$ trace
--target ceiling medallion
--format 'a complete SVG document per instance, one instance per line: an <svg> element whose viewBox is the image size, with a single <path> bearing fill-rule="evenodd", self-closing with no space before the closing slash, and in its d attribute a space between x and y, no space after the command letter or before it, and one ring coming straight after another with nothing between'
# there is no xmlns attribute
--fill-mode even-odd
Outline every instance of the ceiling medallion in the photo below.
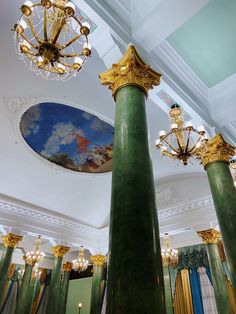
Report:
<svg viewBox="0 0 236 314"><path fill-rule="evenodd" d="M182 161L184 165L187 165L190 158L195 156L198 151L201 147L207 140L204 127L200 125L196 130L190 121L185 124L184 118L180 106L176 104L171 106L170 114L171 128L170 132L160 131L159 133L160 139L156 139L156 147L159 149L163 156L168 157Z"/></svg>
<svg viewBox="0 0 236 314"><path fill-rule="evenodd" d="M16 48L19 56L28 64L30 69L43 77L47 79L56 79L67 80L73 77L80 71L86 60L91 54L91 46L88 41L88 36L90 32L90 24L87 22L82 23L75 14L75 5L71 2L67 0L42 0L38 3L33 3L27 0L21 7L22 16L14 26Z"/></svg>

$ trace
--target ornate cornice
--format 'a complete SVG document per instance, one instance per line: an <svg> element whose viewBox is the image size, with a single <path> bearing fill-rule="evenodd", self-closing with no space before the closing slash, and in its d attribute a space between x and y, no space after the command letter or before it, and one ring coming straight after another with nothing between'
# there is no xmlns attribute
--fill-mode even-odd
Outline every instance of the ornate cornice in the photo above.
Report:
<svg viewBox="0 0 236 314"><path fill-rule="evenodd" d="M65 246L59 245L56 246L52 248L52 252L55 257L62 257L69 252L70 248Z"/></svg>
<svg viewBox="0 0 236 314"><path fill-rule="evenodd" d="M122 58L117 64L113 64L112 68L100 74L99 76L101 83L111 89L113 96L121 88L128 85L134 85L140 87L147 95L149 90L153 88L153 86L159 85L162 75L153 70L142 60L134 46L130 45L126 52Z"/></svg>
<svg viewBox="0 0 236 314"><path fill-rule="evenodd" d="M217 244L221 236L220 232L212 228L207 230L199 231L197 233L200 238L201 236L203 241L205 245L209 244Z"/></svg>
<svg viewBox="0 0 236 314"><path fill-rule="evenodd" d="M23 236L15 235L11 233L10 233L7 235L2 236L2 240L4 247L9 248L7 247L14 248L19 244L18 243L22 240Z"/></svg>
<svg viewBox="0 0 236 314"><path fill-rule="evenodd" d="M106 259L106 256L98 254L96 255L91 256L91 260L92 260L94 266L103 266L103 265L106 261L107 257Z"/></svg>
<svg viewBox="0 0 236 314"><path fill-rule="evenodd" d="M217 135L206 142L197 153L198 157L201 161L205 169L209 164L219 161L227 163L229 163L230 156L231 157L235 155L235 147L225 142L221 134L217 134Z"/></svg>
<svg viewBox="0 0 236 314"><path fill-rule="evenodd" d="M73 265L71 262L65 262L63 265L63 272L71 272Z"/></svg>

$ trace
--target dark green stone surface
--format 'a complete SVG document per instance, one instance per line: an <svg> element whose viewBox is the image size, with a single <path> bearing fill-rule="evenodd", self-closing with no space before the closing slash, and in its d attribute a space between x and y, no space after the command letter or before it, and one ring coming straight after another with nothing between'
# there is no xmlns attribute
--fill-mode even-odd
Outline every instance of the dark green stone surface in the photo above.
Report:
<svg viewBox="0 0 236 314"><path fill-rule="evenodd" d="M59 301L60 284L61 278L61 277L62 257L56 257L55 255L54 260L54 267L52 271L52 274L50 282L49 291L47 300L46 314L48 314L57 313Z"/></svg>
<svg viewBox="0 0 236 314"><path fill-rule="evenodd" d="M68 293L69 284L70 276L70 272L66 271L63 272L63 277L61 282L60 291L59 305L58 310L58 314L65 314L66 312L66 308Z"/></svg>
<svg viewBox="0 0 236 314"><path fill-rule="evenodd" d="M21 283L19 296L16 308L16 314L29 314L30 312L29 299L27 298L31 297L29 295L30 284L33 266L31 265L26 264L25 267L25 271L22 279L22 283Z"/></svg>
<svg viewBox="0 0 236 314"><path fill-rule="evenodd" d="M236 298L236 191L231 173L227 164L223 162L214 162L206 167L208 177L216 212L224 245L225 249L232 281L235 296Z"/></svg>
<svg viewBox="0 0 236 314"><path fill-rule="evenodd" d="M166 313L169 314L173 314L173 305L172 307L173 302L172 299L171 286L169 272L169 267L167 266L163 266L164 283L165 287L165 295L166 309Z"/></svg>
<svg viewBox="0 0 236 314"><path fill-rule="evenodd" d="M219 252L217 244L208 244L206 245L207 249L208 257L211 270L213 287L217 308L219 314L229 314L231 313L231 309L229 297L226 285L225 276L224 271Z"/></svg>
<svg viewBox="0 0 236 314"><path fill-rule="evenodd" d="M93 266L93 275L92 286L91 299L90 314L99 314L101 313L101 309L102 303L101 304L102 298L102 292L101 287L103 270L103 266Z"/></svg>
<svg viewBox="0 0 236 314"><path fill-rule="evenodd" d="M8 273L11 262L11 260L14 248L6 247L8 248L4 248L4 250L0 266L0 303L1 305L3 300L4 294L4 290L6 283L8 279Z"/></svg>
<svg viewBox="0 0 236 314"><path fill-rule="evenodd" d="M152 164L150 158L146 117L145 96L142 90L135 86L127 86L120 89L116 94L116 110L113 165L112 178L112 192L110 226L109 243L109 260L106 314L143 314L166 313L165 306L164 286L158 225Z"/></svg>

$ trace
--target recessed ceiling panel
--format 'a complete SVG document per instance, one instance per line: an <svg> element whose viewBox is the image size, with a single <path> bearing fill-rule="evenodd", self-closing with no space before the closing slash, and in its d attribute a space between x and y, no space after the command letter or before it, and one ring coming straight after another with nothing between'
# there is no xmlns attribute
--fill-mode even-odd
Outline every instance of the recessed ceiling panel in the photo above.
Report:
<svg viewBox="0 0 236 314"><path fill-rule="evenodd" d="M22 116L20 124L20 129L23 137L29 146L42 157L65 168L75 171L81 172L98 173L111 171L112 163L114 127L100 119L94 115L82 110L69 106L61 104L48 102L38 104L29 108Z"/></svg>
<svg viewBox="0 0 236 314"><path fill-rule="evenodd" d="M236 64L235 60L236 50L235 32L236 26L236 0L211 0L196 14L167 38L168 41L177 52L188 64L192 69L207 86L211 87L224 80L236 72Z"/></svg>

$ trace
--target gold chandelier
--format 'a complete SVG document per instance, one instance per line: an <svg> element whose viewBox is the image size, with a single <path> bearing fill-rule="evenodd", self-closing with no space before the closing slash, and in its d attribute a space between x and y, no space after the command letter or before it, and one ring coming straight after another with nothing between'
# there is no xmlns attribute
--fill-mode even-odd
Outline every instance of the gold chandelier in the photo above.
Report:
<svg viewBox="0 0 236 314"><path fill-rule="evenodd" d="M38 74L47 79L57 79L66 80L76 75L81 69L87 57L91 56L91 46L88 41L88 36L90 32L90 24L87 22L82 23L75 14L75 5L71 2L67 0L42 0L38 3L33 3L27 0L21 7L22 15L14 27L15 35L16 48L20 58L24 60L26 64L29 64L30 69L34 71Z"/></svg>
<svg viewBox="0 0 236 314"><path fill-rule="evenodd" d="M169 233L165 233L163 238L164 242L164 247L162 250L162 260L163 266L170 266L174 268L176 268L178 264L178 250L174 249L170 249L170 238L168 234Z"/></svg>
<svg viewBox="0 0 236 314"><path fill-rule="evenodd" d="M23 257L26 263L27 264L35 266L36 264L40 263L44 259L45 255L46 254L40 251L41 241L41 236L38 236L38 238L35 243L35 246L34 251L28 252L26 253L24 257Z"/></svg>
<svg viewBox="0 0 236 314"><path fill-rule="evenodd" d="M74 270L80 272L78 273L85 271L87 269L89 261L85 259L84 251L84 247L81 246L79 250L78 257L79 258L72 261L73 267Z"/></svg>
<svg viewBox="0 0 236 314"><path fill-rule="evenodd" d="M180 106L176 104L171 106L170 114L171 128L170 132L160 131L159 134L160 138L156 140L156 147L161 151L162 155L168 157L182 161L184 165L187 165L189 158L194 157L199 148L204 144L207 140L204 127L200 126L196 129L193 127L192 122L188 122L185 124L184 118Z"/></svg>

